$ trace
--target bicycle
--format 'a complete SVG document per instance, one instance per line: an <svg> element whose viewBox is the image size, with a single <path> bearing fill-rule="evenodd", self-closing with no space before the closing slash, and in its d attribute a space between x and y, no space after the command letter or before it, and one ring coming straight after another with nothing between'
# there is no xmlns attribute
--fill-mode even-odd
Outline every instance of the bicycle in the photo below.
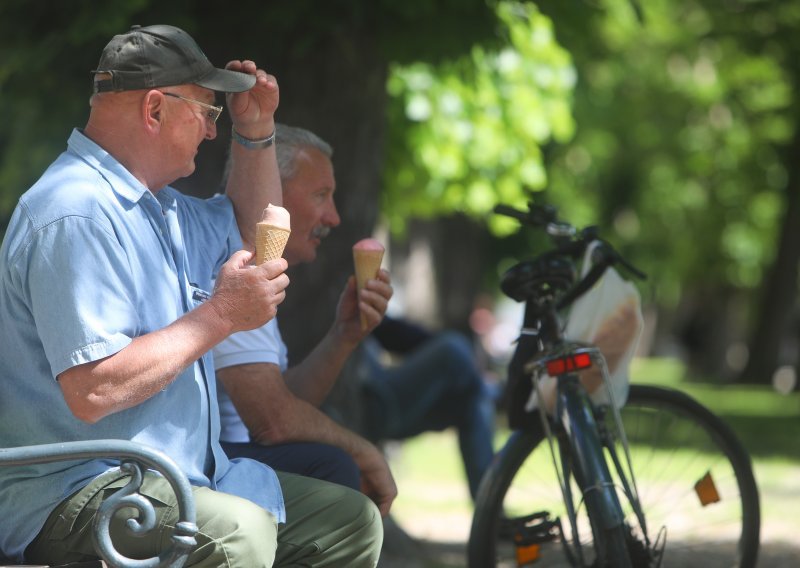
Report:
<svg viewBox="0 0 800 568"><path fill-rule="evenodd" d="M558 218L554 207L530 204L527 213L500 205L494 212L517 219L524 225L546 230L553 248L532 259L520 262L506 272L501 283L502 292L525 305L522 329L509 369L509 420L514 430L483 479L478 495L468 543L468 565L472 568L495 566L670 567L754 566L758 555L760 522L759 497L750 458L730 428L715 415L683 392L657 386L631 385L625 405L615 404L605 359L595 346L566 341L562 331L561 314L615 265L639 277L644 277L590 226L580 231ZM606 403L594 404L580 380L579 371L598 365L609 395ZM534 390L541 396L541 379L548 375L555 378L555 408L548 410L542 402L532 412L524 407ZM575 267L593 242L592 268L581 279Z"/></svg>

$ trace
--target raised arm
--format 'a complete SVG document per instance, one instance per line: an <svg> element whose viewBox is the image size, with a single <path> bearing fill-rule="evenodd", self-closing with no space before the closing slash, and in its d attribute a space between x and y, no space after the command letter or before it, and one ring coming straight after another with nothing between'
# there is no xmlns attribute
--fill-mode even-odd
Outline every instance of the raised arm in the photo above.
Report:
<svg viewBox="0 0 800 568"><path fill-rule="evenodd" d="M339 300L336 319L328 332L322 340L303 361L288 370L285 374L286 383L295 395L317 407L321 405L334 385L347 359L358 345L382 320L393 292L389 273L383 269L379 271L378 278L369 280L363 290L357 295L354 277L349 278ZM367 329L362 329L359 317L361 310L365 313L368 324Z"/></svg>
<svg viewBox="0 0 800 568"><path fill-rule="evenodd" d="M60 374L58 378L66 403L75 416L86 422L93 423L108 415L137 405L155 395L175 379L179 373L231 333L260 326L274 317L279 303L284 300L288 277L283 273L287 264L282 258L256 267L246 266L253 255L240 250L222 267L216 290L209 300L164 328L134 338L129 345L113 355L96 361L75 366Z"/></svg>
<svg viewBox="0 0 800 568"><path fill-rule="evenodd" d="M249 91L227 95L227 104L233 125L231 149L231 167L228 177L225 191L233 203L239 229L245 245L252 249L255 241L255 227L264 208L270 203L277 205L282 205L281 184L277 166L274 141L269 138L274 135L275 127L274 113L279 103L279 89L275 77L256 67L254 61L230 61L225 68L257 75L256 85Z"/></svg>

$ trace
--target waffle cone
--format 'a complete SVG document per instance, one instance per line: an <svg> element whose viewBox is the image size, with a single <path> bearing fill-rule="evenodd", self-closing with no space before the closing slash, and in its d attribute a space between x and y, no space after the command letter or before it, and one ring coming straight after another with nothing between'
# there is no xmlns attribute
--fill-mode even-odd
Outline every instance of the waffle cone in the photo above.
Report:
<svg viewBox="0 0 800 568"><path fill-rule="evenodd" d="M353 256L357 288L359 292L365 285L367 280L376 278L381 265L384 251L368 250L353 250ZM366 330L367 326L367 322L363 313L360 317L362 329Z"/></svg>
<svg viewBox="0 0 800 568"><path fill-rule="evenodd" d="M256 264L259 265L267 261L276 259L281 257L290 234L290 230L265 223L258 223L256 227Z"/></svg>

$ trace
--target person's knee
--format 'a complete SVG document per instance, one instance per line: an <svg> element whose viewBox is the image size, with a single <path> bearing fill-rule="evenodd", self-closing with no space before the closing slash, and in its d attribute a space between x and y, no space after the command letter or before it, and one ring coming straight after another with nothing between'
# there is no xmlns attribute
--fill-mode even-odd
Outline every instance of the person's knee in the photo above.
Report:
<svg viewBox="0 0 800 568"><path fill-rule="evenodd" d="M479 391L483 381L475 361L473 349L469 341L463 334L453 331L442 332L434 341L438 354L442 359L447 361L450 368L449 376L468 390Z"/></svg>
<svg viewBox="0 0 800 568"><path fill-rule="evenodd" d="M219 492L206 489L195 493L197 512L198 533L196 538L198 545L189 558L186 565L201 567L219 566L229 568L269 567L273 565L277 546L278 525L274 516L259 506L247 500Z"/></svg>
<svg viewBox="0 0 800 568"><path fill-rule="evenodd" d="M375 503L361 493L353 492L343 500L344 507L342 511L342 518L347 520L352 541L357 544L352 547L352 557L348 566L375 566L378 560L383 541L383 521Z"/></svg>
<svg viewBox="0 0 800 568"><path fill-rule="evenodd" d="M376 540L381 541L383 536L382 521L379 510L374 502L361 492L335 486L335 490L331 488L327 492L328 504L331 512L337 520L347 527L350 532L359 532L368 541L372 542Z"/></svg>
<svg viewBox="0 0 800 568"><path fill-rule="evenodd" d="M279 472L287 508L287 524L282 526L279 533L279 545L276 565L310 565L330 567L346 566L351 567L374 567L378 560L383 539L383 526L379 511L374 503L363 494L343 486Z"/></svg>

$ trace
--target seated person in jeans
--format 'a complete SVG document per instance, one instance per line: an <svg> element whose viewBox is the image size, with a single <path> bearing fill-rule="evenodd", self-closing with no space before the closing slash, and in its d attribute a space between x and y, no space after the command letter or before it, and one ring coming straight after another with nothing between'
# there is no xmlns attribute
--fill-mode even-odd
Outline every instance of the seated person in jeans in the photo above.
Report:
<svg viewBox="0 0 800 568"><path fill-rule="evenodd" d="M472 346L466 336L450 331L435 334L415 324L386 316L365 345L365 357L368 362L361 386L364 398L364 428L370 438L376 440L392 439L403 440L428 431L437 431L452 427L457 428L459 447L471 497L475 498L481 480L493 458L493 442L494 400L475 360ZM398 364L386 366L381 361L381 349L402 357Z"/></svg>
<svg viewBox="0 0 800 568"><path fill-rule="evenodd" d="M275 319L258 329L234 334L213 350L219 386L223 447L229 457L249 457L260 461L277 470L311 476L360 489L374 500L383 515L387 514L398 490L381 451L368 441L334 422L318 409L351 353L382 318L392 293L388 272L381 270L377 278L369 281L363 290L357 295L354 276L349 279L341 295L332 327L317 347L298 365L287 369L287 353ZM320 241L341 222L333 200L335 188L330 146L308 130L278 124L276 128L277 161L283 190L283 206L290 212L292 229L283 255L289 265L314 261ZM361 328L359 312L365 313L369 324L367 331Z"/></svg>

